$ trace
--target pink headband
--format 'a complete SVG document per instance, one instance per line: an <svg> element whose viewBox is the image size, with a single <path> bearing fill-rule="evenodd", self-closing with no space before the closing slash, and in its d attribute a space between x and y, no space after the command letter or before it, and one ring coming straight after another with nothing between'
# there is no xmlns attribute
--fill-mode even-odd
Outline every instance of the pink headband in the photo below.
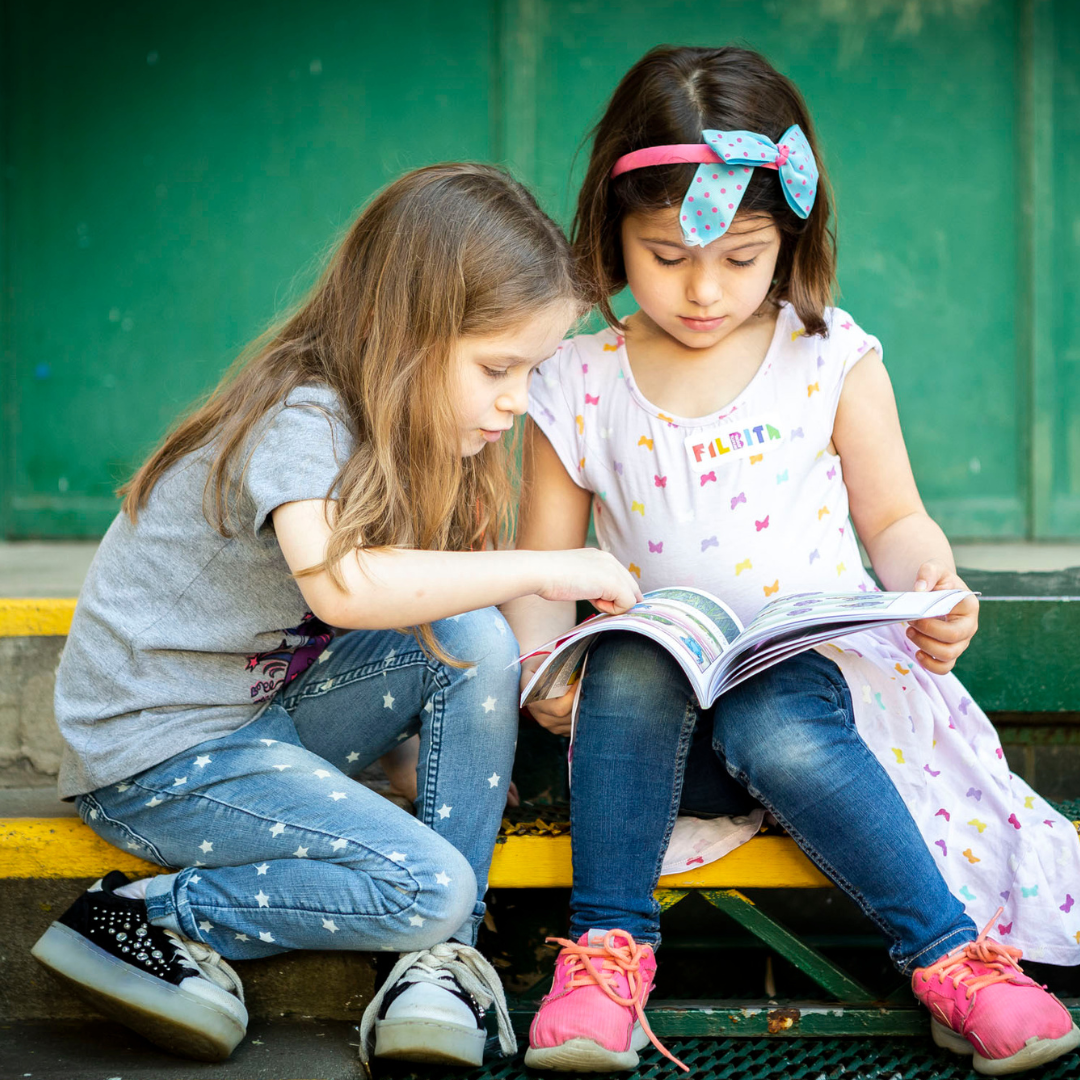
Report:
<svg viewBox="0 0 1080 1080"><path fill-rule="evenodd" d="M818 180L818 169L809 143L799 125L791 125L777 144L767 136L747 131L704 130L702 143L664 145L643 148L621 156L615 163L610 173L612 180L628 171L651 166L690 163L698 165L679 212L680 225L685 243L690 246L704 246L725 233L738 209L754 168L764 168L778 172L781 190L789 207L800 218L807 219L814 204Z"/></svg>

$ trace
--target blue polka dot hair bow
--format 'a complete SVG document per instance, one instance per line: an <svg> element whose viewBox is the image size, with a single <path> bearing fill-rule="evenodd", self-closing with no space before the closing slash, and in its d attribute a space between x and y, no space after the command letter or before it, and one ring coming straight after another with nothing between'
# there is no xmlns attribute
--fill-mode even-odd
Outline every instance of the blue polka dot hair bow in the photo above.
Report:
<svg viewBox="0 0 1080 1080"><path fill-rule="evenodd" d="M690 246L704 246L725 233L739 207L755 166L777 171L786 202L799 217L807 219L815 201L819 174L814 157L804 133L798 125L793 125L781 137L779 145L764 135L746 131L703 131L704 143L650 147L622 156L612 170L612 178L630 170L651 165L700 162L680 209L680 222L685 242Z"/></svg>

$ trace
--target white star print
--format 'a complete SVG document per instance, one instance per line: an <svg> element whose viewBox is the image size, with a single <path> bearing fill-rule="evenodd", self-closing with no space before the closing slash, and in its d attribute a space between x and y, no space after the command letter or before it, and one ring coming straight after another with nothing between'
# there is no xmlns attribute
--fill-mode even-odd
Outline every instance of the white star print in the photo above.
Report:
<svg viewBox="0 0 1080 1080"><path fill-rule="evenodd" d="M208 920L204 920L198 923L199 929L205 932L210 932L213 928L212 924Z"/></svg>
<svg viewBox="0 0 1080 1080"><path fill-rule="evenodd" d="M322 663L329 659L332 653L328 650L324 650L323 652L318 655L317 662Z"/></svg>
<svg viewBox="0 0 1080 1080"><path fill-rule="evenodd" d="M328 777L332 775L329 771L322 769L317 769L312 774L319 778L324 778Z"/></svg>
<svg viewBox="0 0 1080 1080"><path fill-rule="evenodd" d="M468 680L476 677L478 673L476 668L477 667L473 666L466 669L465 676Z"/></svg>
<svg viewBox="0 0 1080 1080"><path fill-rule="evenodd" d="M269 746L273 745L278 741L273 739L259 739L264 745Z"/></svg>
<svg viewBox="0 0 1080 1080"><path fill-rule="evenodd" d="M409 924L417 927L421 927L424 925L425 919L419 915L415 915L409 918Z"/></svg>
<svg viewBox="0 0 1080 1080"><path fill-rule="evenodd" d="M189 884L197 884L201 882L201 878L198 874L193 874L189 879Z"/></svg>
<svg viewBox="0 0 1080 1080"><path fill-rule="evenodd" d="M288 768L293 767L289 764L276 764L271 766L280 771L283 771Z"/></svg>
<svg viewBox="0 0 1080 1080"><path fill-rule="evenodd" d="M495 623L499 633L505 635L506 631L506 621L501 617L495 616Z"/></svg>
<svg viewBox="0 0 1080 1080"><path fill-rule="evenodd" d="M433 702L429 700L424 707L424 711L429 713L433 712Z"/></svg>
<svg viewBox="0 0 1080 1080"><path fill-rule="evenodd" d="M208 864L201 860L195 860L193 865L197 867L204 867Z"/></svg>
<svg viewBox="0 0 1080 1080"><path fill-rule="evenodd" d="M452 880L444 871L441 871L435 875L435 879L438 884L442 886L448 886Z"/></svg>
<svg viewBox="0 0 1080 1080"><path fill-rule="evenodd" d="M389 666L393 661L396 655L396 649L392 649L386 656L383 661L383 666Z"/></svg>
<svg viewBox="0 0 1080 1080"><path fill-rule="evenodd" d="M137 850L141 846L139 843L132 841L128 841L126 845L128 849Z"/></svg>
<svg viewBox="0 0 1080 1080"><path fill-rule="evenodd" d="M333 919L323 919L322 922L323 928L332 933L336 933L339 929L334 922Z"/></svg>
<svg viewBox="0 0 1080 1080"><path fill-rule="evenodd" d="M408 858L407 854L396 851L390 852L389 858L394 861L403 861Z"/></svg>
<svg viewBox="0 0 1080 1080"><path fill-rule="evenodd" d="M279 822L270 828L270 834L276 838L281 835L285 830L285 826Z"/></svg>
<svg viewBox="0 0 1080 1080"><path fill-rule="evenodd" d="M331 843L331 848L335 851L343 849L347 843L345 839L340 838Z"/></svg>
<svg viewBox="0 0 1080 1080"><path fill-rule="evenodd" d="M269 896L260 889L259 893L255 895L255 898L258 902L258 907L269 907Z"/></svg>
<svg viewBox="0 0 1080 1080"><path fill-rule="evenodd" d="M497 701L495 698L489 695L489 696L482 704L484 711L489 713L494 711Z"/></svg>
<svg viewBox="0 0 1080 1080"><path fill-rule="evenodd" d="M148 807L152 808L162 804L165 800L158 798L155 794L145 805Z"/></svg>
<svg viewBox="0 0 1080 1080"><path fill-rule="evenodd" d="M195 759L194 764L196 766L202 768L211 762L211 757L207 755L200 755Z"/></svg>
<svg viewBox="0 0 1080 1080"><path fill-rule="evenodd" d="M116 790L119 792L124 792L129 789L131 785L127 783L121 783L116 786Z"/></svg>
<svg viewBox="0 0 1080 1080"><path fill-rule="evenodd" d="M265 876L269 868L269 864L265 862L255 867L257 872L257 876Z"/></svg>
<svg viewBox="0 0 1080 1080"><path fill-rule="evenodd" d="M300 858L304 858L308 857L309 848L304 847L298 845L297 850L292 854L296 857Z"/></svg>
<svg viewBox="0 0 1080 1080"><path fill-rule="evenodd" d="M234 934L234 939L245 942L251 941L247 934L241 933Z"/></svg>
<svg viewBox="0 0 1080 1080"><path fill-rule="evenodd" d="M188 778L186 777L176 778L174 780L174 786L178 786L186 783Z"/></svg>
<svg viewBox="0 0 1080 1080"><path fill-rule="evenodd" d="M204 840L199 846L200 850L204 853L208 853L213 850L213 843L208 841L209 840Z"/></svg>
<svg viewBox="0 0 1080 1080"><path fill-rule="evenodd" d="M438 814L441 819L447 819L451 816L452 807L444 803L443 806L438 809Z"/></svg>
<svg viewBox="0 0 1080 1080"><path fill-rule="evenodd" d="M493 788L497 787L501 779L497 772L492 774L492 776L488 778L489 787Z"/></svg>
<svg viewBox="0 0 1080 1080"><path fill-rule="evenodd" d="M353 762L357 761L360 756L358 752L354 751L348 754L346 760L349 762Z"/></svg>
<svg viewBox="0 0 1080 1080"><path fill-rule="evenodd" d="M260 941L268 943L273 943L275 940L270 932L260 932L259 937Z"/></svg>
<svg viewBox="0 0 1080 1080"><path fill-rule="evenodd" d="M390 692L388 692L383 697L384 708L392 709L394 701L396 700Z"/></svg>
<svg viewBox="0 0 1080 1080"><path fill-rule="evenodd" d="M333 801L339 801L348 797L344 792L332 791L329 796Z"/></svg>
<svg viewBox="0 0 1080 1080"><path fill-rule="evenodd" d="M96 820L99 812L96 808L91 808L89 812L89 816L91 820Z"/></svg>

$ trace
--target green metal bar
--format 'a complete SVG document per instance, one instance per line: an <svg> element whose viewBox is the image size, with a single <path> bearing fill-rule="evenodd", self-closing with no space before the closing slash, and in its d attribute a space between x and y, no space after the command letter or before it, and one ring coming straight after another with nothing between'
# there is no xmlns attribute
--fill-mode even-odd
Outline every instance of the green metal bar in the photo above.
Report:
<svg viewBox="0 0 1080 1080"><path fill-rule="evenodd" d="M913 1005L824 1003L801 1001L671 1001L658 1002L646 1009L647 1019L657 1037L776 1037L917 1036L926 1038L930 1018L923 1008ZM535 1012L512 1001L509 1012L515 1031L525 1035ZM1075 1021L1080 1019L1080 1000L1064 1000Z"/></svg>
<svg viewBox="0 0 1080 1080"><path fill-rule="evenodd" d="M701 895L711 904L732 918L788 960L826 991L842 1001L864 1002L873 1000L873 993L851 977L816 950L810 947L784 927L764 913L738 890L701 890Z"/></svg>

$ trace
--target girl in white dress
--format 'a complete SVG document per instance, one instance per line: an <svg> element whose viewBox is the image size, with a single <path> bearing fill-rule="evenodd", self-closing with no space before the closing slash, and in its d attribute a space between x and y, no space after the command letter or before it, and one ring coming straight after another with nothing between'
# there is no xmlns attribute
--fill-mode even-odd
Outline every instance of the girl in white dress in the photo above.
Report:
<svg viewBox="0 0 1080 1080"><path fill-rule="evenodd" d="M828 191L805 106L796 88L758 55L741 49L654 49L625 75L598 127L574 226L578 262L610 329L566 340L532 383L520 547L557 549L580 546L593 513L598 540L648 588L691 584L715 593L747 622L769 598L802 592L875 589L860 560L856 531L886 589L962 589L947 538L925 512L913 478L879 341L831 303L835 266ZM594 644L581 690L572 800L574 871L570 934L557 963L555 983L534 1021L528 1062L546 1068L633 1068L648 1031L641 1009L651 987L660 928L653 892L678 813L717 817L767 807L824 872L851 896L887 936L893 961L932 1013L934 1039L992 1073L1019 1071L1069 1051L1080 1039L1067 1011L1015 965L1021 953L1059 965L1080 963L1080 913L1069 890L1080 886L1080 844L1071 825L1009 770L994 729L950 671L977 628L978 601L969 596L947 618L862 632L780 664L701 708L672 657L640 635L607 633ZM573 625L573 606L524 597L504 609L525 653ZM571 695L530 707L538 722L558 734L568 731ZM640 309L620 324L609 301L627 283Z"/></svg>

